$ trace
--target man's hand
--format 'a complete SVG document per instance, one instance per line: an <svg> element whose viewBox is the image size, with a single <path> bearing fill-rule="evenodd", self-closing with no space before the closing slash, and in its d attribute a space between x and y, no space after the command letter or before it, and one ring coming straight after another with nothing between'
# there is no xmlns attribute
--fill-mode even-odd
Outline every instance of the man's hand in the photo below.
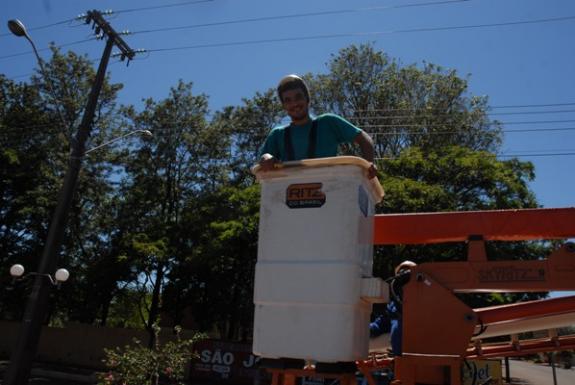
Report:
<svg viewBox="0 0 575 385"><path fill-rule="evenodd" d="M377 176L377 169L374 163L374 148L373 141L369 135L363 131L362 131L355 137L354 142L359 145L362 153L362 157L370 163L370 167L368 170L368 178L371 179Z"/></svg>
<svg viewBox="0 0 575 385"><path fill-rule="evenodd" d="M260 166L263 171L269 171L275 169L277 164L279 163L279 161L269 153L266 153L261 156L259 163Z"/></svg>
<svg viewBox="0 0 575 385"><path fill-rule="evenodd" d="M374 163L372 162L368 170L368 179L372 179L376 177L377 177L377 169Z"/></svg>

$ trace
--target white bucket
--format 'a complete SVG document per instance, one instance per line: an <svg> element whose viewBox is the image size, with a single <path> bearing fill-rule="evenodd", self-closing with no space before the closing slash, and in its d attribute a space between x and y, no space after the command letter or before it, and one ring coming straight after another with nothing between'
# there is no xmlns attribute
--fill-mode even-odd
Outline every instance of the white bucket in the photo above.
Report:
<svg viewBox="0 0 575 385"><path fill-rule="evenodd" d="M253 350L256 355L268 358L296 358L325 362L351 361L366 358L368 354L369 324L372 302L387 302L387 287L382 280L372 277L374 204L381 200L383 192L377 179L367 180L366 173L369 164L362 159L353 157L337 157L291 162L281 169L264 172L257 167L253 170L262 185L259 232L258 259L256 270L254 299L255 309Z"/></svg>

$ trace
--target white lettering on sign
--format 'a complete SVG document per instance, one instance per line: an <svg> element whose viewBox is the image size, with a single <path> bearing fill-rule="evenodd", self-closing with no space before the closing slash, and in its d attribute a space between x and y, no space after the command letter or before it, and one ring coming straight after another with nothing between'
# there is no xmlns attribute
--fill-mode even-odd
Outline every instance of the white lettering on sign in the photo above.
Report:
<svg viewBox="0 0 575 385"><path fill-rule="evenodd" d="M213 371L222 374L229 374L231 369L230 368L229 366L221 365L213 365L212 368Z"/></svg>
<svg viewBox="0 0 575 385"><path fill-rule="evenodd" d="M232 365L234 361L234 355L230 352L223 352L223 354L221 350L216 350L212 353L213 352L207 349L200 352L200 360L205 363L219 364L228 365Z"/></svg>
<svg viewBox="0 0 575 385"><path fill-rule="evenodd" d="M243 366L246 368L250 368L254 366L260 359L260 357L257 357L252 354L250 354L247 359L242 362Z"/></svg>
<svg viewBox="0 0 575 385"><path fill-rule="evenodd" d="M207 350L203 350L200 354L200 360L204 363L210 363L211 351Z"/></svg>

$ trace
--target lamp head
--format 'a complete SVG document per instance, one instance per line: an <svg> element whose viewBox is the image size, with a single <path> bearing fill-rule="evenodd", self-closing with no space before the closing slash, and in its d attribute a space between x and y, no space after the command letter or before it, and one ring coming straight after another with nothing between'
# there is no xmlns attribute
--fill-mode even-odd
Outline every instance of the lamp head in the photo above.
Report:
<svg viewBox="0 0 575 385"><path fill-rule="evenodd" d="M70 274L67 269L61 268L56 271L55 276L56 282L60 283L63 282L67 281L70 275Z"/></svg>
<svg viewBox="0 0 575 385"><path fill-rule="evenodd" d="M19 37L28 37L28 34L26 29L24 25L20 20L16 19L13 19L8 21L8 27L13 34Z"/></svg>
<svg viewBox="0 0 575 385"><path fill-rule="evenodd" d="M13 264L10 269L10 273L13 278L19 278L23 275L25 270L24 267L20 264Z"/></svg>

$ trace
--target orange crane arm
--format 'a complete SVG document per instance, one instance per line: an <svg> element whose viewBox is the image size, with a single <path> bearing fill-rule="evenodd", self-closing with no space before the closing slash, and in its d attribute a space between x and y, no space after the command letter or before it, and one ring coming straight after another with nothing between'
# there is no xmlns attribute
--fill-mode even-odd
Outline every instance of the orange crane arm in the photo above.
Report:
<svg viewBox="0 0 575 385"><path fill-rule="evenodd" d="M474 309L475 312L479 317L484 325L488 325L503 322L515 321L527 318L548 316L557 314L561 314L575 312L575 296L562 297L524 302Z"/></svg>
<svg viewBox="0 0 575 385"><path fill-rule="evenodd" d="M531 209L454 212L399 214L382 214L374 216L374 244L380 245L393 244L418 244L467 241L471 235L481 235L484 240L514 241L523 240L550 239L563 239L575 237L575 208L552 208L548 209Z"/></svg>

